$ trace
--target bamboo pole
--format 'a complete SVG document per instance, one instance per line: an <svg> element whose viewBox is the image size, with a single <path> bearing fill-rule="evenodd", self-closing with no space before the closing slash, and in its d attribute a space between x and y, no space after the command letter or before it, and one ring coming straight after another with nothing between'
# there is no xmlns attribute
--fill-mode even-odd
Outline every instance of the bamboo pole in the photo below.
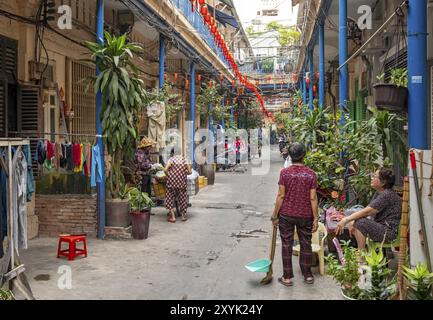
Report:
<svg viewBox="0 0 433 320"><path fill-rule="evenodd" d="M399 250L398 269L397 274L398 292L400 300L404 299L406 295L406 288L403 273L403 267L406 263L407 255L408 238L407 240L409 217L408 213L409 211L409 178L405 176L404 182L403 191L402 212L400 226L400 245Z"/></svg>

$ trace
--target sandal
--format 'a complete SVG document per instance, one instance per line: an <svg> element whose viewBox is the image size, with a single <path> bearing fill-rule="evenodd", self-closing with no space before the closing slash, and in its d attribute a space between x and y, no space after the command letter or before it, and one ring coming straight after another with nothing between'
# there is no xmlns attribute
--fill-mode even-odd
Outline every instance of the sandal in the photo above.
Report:
<svg viewBox="0 0 433 320"><path fill-rule="evenodd" d="M182 221L184 222L188 220L187 216L186 215L182 215Z"/></svg>
<svg viewBox="0 0 433 320"><path fill-rule="evenodd" d="M304 282L308 284L313 284L314 282L314 277L306 277L305 279L304 277Z"/></svg>
<svg viewBox="0 0 433 320"><path fill-rule="evenodd" d="M292 286L293 286L293 282L289 279L289 281L288 282L283 280L283 277L279 277L278 279L278 283L279 282L285 286L289 287Z"/></svg>
<svg viewBox="0 0 433 320"><path fill-rule="evenodd" d="M171 223L175 223L176 221L176 219L168 218L167 221Z"/></svg>

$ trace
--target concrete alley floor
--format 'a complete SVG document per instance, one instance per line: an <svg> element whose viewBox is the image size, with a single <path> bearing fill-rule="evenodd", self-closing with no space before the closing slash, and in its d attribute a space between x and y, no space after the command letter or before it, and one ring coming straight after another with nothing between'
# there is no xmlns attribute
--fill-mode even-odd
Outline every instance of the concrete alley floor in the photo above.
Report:
<svg viewBox="0 0 433 320"><path fill-rule="evenodd" d="M274 267L274 279L271 284L264 286L259 283L265 274L249 272L243 265L256 259L268 258L272 227L270 219L277 190L278 175L283 163L277 150L273 149L271 157L271 171L265 176L251 176L251 166L246 173L222 172L216 174L215 184L202 189L197 196L191 198L192 206L189 210L189 219L186 223L179 220L174 224L167 223L165 208L154 208L150 223L149 238L145 240L106 240L88 239L88 257L70 261L56 258L57 238L37 238L29 242L29 249L21 252L21 258L27 269L26 274L36 299L207 299L211 300L226 299L341 299L339 287L329 276L319 276L318 267L313 268L316 277L314 285L303 284L297 257L294 257L295 278L293 287L285 287L276 280L282 273L281 248L278 236ZM61 266L71 266L72 289L59 289L58 282L63 283ZM252 233L253 237L236 236L240 231L264 230Z"/></svg>

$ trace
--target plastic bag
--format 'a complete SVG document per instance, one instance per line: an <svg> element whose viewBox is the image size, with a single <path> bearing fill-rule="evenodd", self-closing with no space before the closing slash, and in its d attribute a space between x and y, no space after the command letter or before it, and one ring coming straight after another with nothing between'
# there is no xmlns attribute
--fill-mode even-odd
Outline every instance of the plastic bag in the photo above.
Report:
<svg viewBox="0 0 433 320"><path fill-rule="evenodd" d="M192 174L187 176L187 179L190 180L194 180L198 178L199 177L199 173L193 169L192 170Z"/></svg>

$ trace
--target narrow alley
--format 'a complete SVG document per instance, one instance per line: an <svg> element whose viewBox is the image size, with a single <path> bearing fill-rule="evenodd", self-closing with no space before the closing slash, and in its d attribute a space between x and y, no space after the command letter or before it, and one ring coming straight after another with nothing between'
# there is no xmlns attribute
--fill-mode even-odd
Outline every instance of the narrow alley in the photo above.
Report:
<svg viewBox="0 0 433 320"><path fill-rule="evenodd" d="M217 173L217 182L201 192L191 200L190 217L186 223L179 221L174 224L167 224L165 208L154 208L155 215L151 216L149 237L144 241L129 240L117 241L88 239L88 258L71 261L56 259L57 238L40 238L30 241L30 249L22 252L22 260L28 267L27 274L36 299L162 299L167 300L204 299L208 300L267 299L310 299L314 300L341 299L340 289L330 276L318 276L318 267L312 268L317 277L314 286L303 284L297 258L294 256L295 286L291 288L282 287L275 279L283 272L278 238L273 283L261 286L260 281L265 273L252 273L243 266L250 261L261 258L267 258L269 254L271 226L270 218L277 190L278 176L284 162L274 147L271 156L271 172L264 176L252 176L250 169L246 173L226 172ZM58 282L62 275L57 272L62 265L72 266L72 289L59 290Z"/></svg>

